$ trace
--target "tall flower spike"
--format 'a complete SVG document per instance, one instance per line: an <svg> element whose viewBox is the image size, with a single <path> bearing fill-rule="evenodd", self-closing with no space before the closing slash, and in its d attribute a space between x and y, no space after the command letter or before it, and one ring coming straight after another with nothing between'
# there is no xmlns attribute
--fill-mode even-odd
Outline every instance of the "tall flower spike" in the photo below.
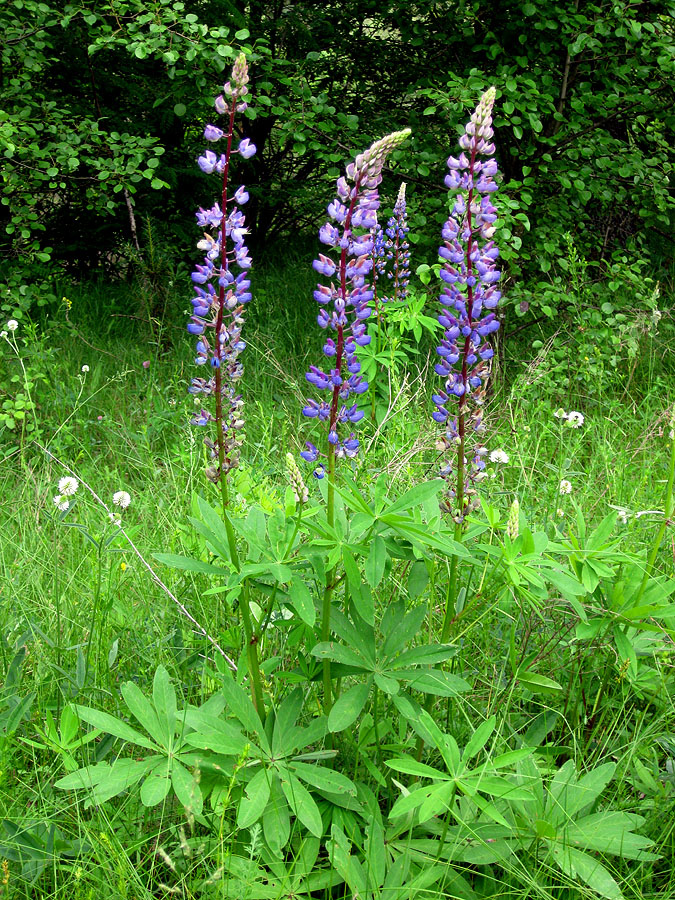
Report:
<svg viewBox="0 0 675 900"><path fill-rule="evenodd" d="M447 162L450 171L445 180L447 187L455 192L452 210L442 232L444 243L438 251L443 263L440 274L445 284L439 298L443 308L438 318L445 332L437 351L442 360L434 368L444 380L444 389L432 396L436 407L433 418L447 427L437 444L439 450L447 455L440 472L449 485L441 506L460 523L475 503L475 484L485 477L485 449L479 442L469 451L467 430L479 436L484 432L482 413L486 380L489 374L493 351L485 339L500 327L494 313L501 295L496 285L501 275L495 265L499 252L493 240L497 213L490 196L498 189L493 176L497 174L492 124L492 110L495 98L495 88L490 88L482 97L459 141L461 152L457 158L450 156ZM456 412L450 407L457 403Z"/></svg>
<svg viewBox="0 0 675 900"><path fill-rule="evenodd" d="M379 140L347 166L345 175L337 180L337 196L328 206L329 221L320 229L319 235L321 242L340 253L338 261L321 253L313 265L315 270L332 281L328 285L318 284L314 296L320 306L317 324L329 333L322 350L331 363L327 372L312 365L305 377L316 389L329 391L329 399L320 401L308 400L303 410L304 416L325 422L327 429L329 472L335 458L356 456L359 444L351 429L363 416L354 399L368 390L368 384L359 375L361 367L356 355L357 346L366 346L370 341L366 328L366 321L371 311L368 304L373 298L372 286L365 280L371 275L373 242L371 231L377 225L378 187L382 179L382 169L387 155L406 139L411 131L406 130L388 135ZM320 453L313 444L307 444L307 450L300 454L306 461L315 463ZM315 470L316 477L322 478L326 469L320 464Z"/></svg>
<svg viewBox="0 0 675 900"><path fill-rule="evenodd" d="M230 195L228 179L232 154L239 153L244 159L252 156L257 148L247 139L243 139L236 150L232 148L235 114L246 109L248 70L245 55L241 53L235 62L231 76L214 104L217 112L227 118L225 128L207 124L204 133L205 140L214 143L225 139L225 152L220 154L208 149L198 160L199 167L207 174L217 172L222 178L221 199L209 209L200 209L197 214L197 225L206 230L197 245L205 254L203 265L197 265L191 276L195 292L192 299L193 313L187 327L188 332L197 337L195 365L209 368L209 377L195 377L188 390L191 394L215 398L215 415L205 408L191 420L194 425L215 429L215 434L204 439L213 462L207 469L207 478L216 483L238 464L244 421L241 413L243 401L235 386L244 373L239 357L246 345L242 338L244 306L251 300L248 272L251 262L244 240L247 233L244 216L239 207L249 199L243 185Z"/></svg>

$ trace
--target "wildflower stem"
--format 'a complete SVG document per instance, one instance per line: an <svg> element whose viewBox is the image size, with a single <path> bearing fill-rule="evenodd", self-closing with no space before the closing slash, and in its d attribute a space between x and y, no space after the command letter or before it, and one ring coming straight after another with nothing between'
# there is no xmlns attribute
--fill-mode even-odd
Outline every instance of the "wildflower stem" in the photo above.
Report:
<svg viewBox="0 0 675 900"><path fill-rule="evenodd" d="M664 498L663 520L659 529L648 557L644 575L637 595L634 601L635 606L639 605L646 588L655 564L657 555L669 524L671 524L671 518L673 511L673 489L675 477L675 427L672 432L671 445L671 450L668 475ZM675 409L671 419L671 424L675 425Z"/></svg>
<svg viewBox="0 0 675 900"><path fill-rule="evenodd" d="M225 287L222 283L219 288L218 306L215 330L215 344L214 351L218 364L215 370L215 383L216 427L217 447L219 467L219 478L221 485L221 495L224 511L229 501L224 469L225 461L225 442L223 430L222 392L223 384L221 364L222 360L222 346L220 341L225 303ZM227 255L227 238L226 234L228 178L231 153L236 105L234 98L231 104L225 158L225 163L223 171L222 194L221 249L221 268L226 271L229 266Z"/></svg>
<svg viewBox="0 0 675 900"><path fill-rule="evenodd" d="M242 584L242 589L239 603L246 644L246 649L251 687L252 700L260 718L264 721L265 713L258 649L261 636L261 632L254 628L250 608L250 595L248 581L244 580ZM240 570L240 561L236 544L236 538L233 527L227 512L227 506L224 499L223 506L223 515L231 560L236 570ZM226 479L221 476L221 491L225 490L225 497L227 497Z"/></svg>
<svg viewBox="0 0 675 900"><path fill-rule="evenodd" d="M322 615L322 642L330 641L331 630L330 625L331 603L335 585L336 567L333 567L326 575L326 580L323 598ZM332 529L334 525L334 506L335 454L334 445L328 444L328 453L327 514L327 525ZM324 714L328 715L332 706L331 664L329 659L323 659L323 700Z"/></svg>

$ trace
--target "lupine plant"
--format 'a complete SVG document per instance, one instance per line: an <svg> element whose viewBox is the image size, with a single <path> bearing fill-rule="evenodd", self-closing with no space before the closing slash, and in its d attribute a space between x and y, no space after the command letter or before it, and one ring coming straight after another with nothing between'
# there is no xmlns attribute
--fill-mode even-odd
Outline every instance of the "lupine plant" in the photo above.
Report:
<svg viewBox="0 0 675 900"><path fill-rule="evenodd" d="M438 896L477 897L471 881L496 868L514 877L544 861L611 900L620 900L622 891L596 854L650 861L652 841L635 833L643 819L596 802L616 772L614 762L581 773L563 742L541 749L554 726L544 715L525 713L516 729L501 729L493 712L517 692L522 710L536 709L537 693L562 697L570 717L585 715L594 729L594 709L579 711L560 683L537 671L552 651L529 643L555 598L581 641L606 633L638 672L636 617L668 616L666 600L675 586L650 577L657 549L631 569L609 540L615 516L588 534L580 514L576 531L559 543L530 528L516 498L506 519L478 492L489 454L483 445L485 386L493 351L486 340L498 327L497 212L491 198L498 185L492 129L493 88L485 93L460 139L460 156L448 158L451 213L443 229L440 361L436 368L444 386L434 393L434 421L443 424L441 478L421 482L394 498L386 470L368 487L351 477L360 445L356 433L368 387L358 354L371 342L368 326L388 262L393 263L393 293L380 293L377 302L405 296L409 277L403 190L385 233L377 229L378 188L387 156L406 139L408 131L390 133L355 158L338 184L319 238L333 253L321 253L313 266L326 280L314 292L327 365L310 367L306 380L324 399L308 398L302 412L321 429L301 454L316 476L308 486L292 454L285 455L288 483L283 504L236 513L229 502L227 476L240 457L242 420L240 393L243 309L251 297L243 216L244 188L229 195L230 155L254 152L246 138L233 150L235 114L247 103L246 61L240 56L216 106L228 127L206 126L207 140L226 140L225 154L208 151L198 160L203 172L222 175L222 201L197 216L211 230L200 243L207 256L192 276L197 291L188 331L197 336L197 364L210 367L210 377L193 379L190 391L204 400L195 424L209 429L207 480L220 488L220 510L198 495L191 506L202 557L157 554L160 561L209 579L233 626L228 633L239 657L207 661L209 677L220 681L221 690L199 705L179 698L164 666L157 669L150 697L131 681L121 691L134 725L85 705L73 707L79 721L134 747L133 757L94 758L55 783L59 790L85 790L95 804L136 788L143 806L159 806L172 793L199 827L217 836L222 896L257 896L336 895L409 898L432 888ZM467 629L491 616L509 623L503 671L495 673L483 720L475 727L455 714L477 664L466 660L450 671ZM663 518L672 516L675 434ZM598 690L594 672L586 672L581 661L578 673ZM508 453L493 450L493 462L508 463Z"/></svg>

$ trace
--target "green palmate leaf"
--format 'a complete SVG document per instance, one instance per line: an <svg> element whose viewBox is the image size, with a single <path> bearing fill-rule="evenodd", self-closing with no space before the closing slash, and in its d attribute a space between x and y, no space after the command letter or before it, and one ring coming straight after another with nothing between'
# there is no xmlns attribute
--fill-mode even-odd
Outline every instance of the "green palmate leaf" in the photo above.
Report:
<svg viewBox="0 0 675 900"><path fill-rule="evenodd" d="M227 569L220 568L203 561L190 558L175 554L155 553L152 558L170 567L193 572L214 575L224 578L228 577L230 573Z"/></svg>
<svg viewBox="0 0 675 900"><path fill-rule="evenodd" d="M267 845L274 855L279 856L290 839L290 818L288 805L281 788L279 779L276 775L271 778L270 797L262 816L263 832Z"/></svg>
<svg viewBox="0 0 675 900"><path fill-rule="evenodd" d="M382 511L382 515L389 515L402 512L414 507L419 506L426 502L430 498L435 497L443 487L445 483L442 479L437 479L432 481L419 484L411 488L393 503Z"/></svg>
<svg viewBox="0 0 675 900"><path fill-rule="evenodd" d="M374 626L375 616L375 609L373 597L370 586L364 582L352 589L351 600L359 616L370 626Z"/></svg>
<svg viewBox="0 0 675 900"><path fill-rule="evenodd" d="M387 852L385 846L385 838L381 820L379 816L375 816L371 820L366 832L366 837L364 849L364 861L370 888L374 891L384 882L387 859Z"/></svg>
<svg viewBox="0 0 675 900"><path fill-rule="evenodd" d="M197 725L198 731L189 733L185 737L186 743L196 748L212 750L213 752L229 756L240 756L245 750L249 742L239 729L227 722L214 716L202 716Z"/></svg>
<svg viewBox="0 0 675 900"><path fill-rule="evenodd" d="M328 715L328 727L331 732L339 732L351 726L363 709L368 698L372 683L372 677L365 682L354 686L340 696L335 702Z"/></svg>
<svg viewBox="0 0 675 900"><path fill-rule="evenodd" d="M577 848L615 855L625 858L640 860L658 860L659 855L648 851L656 845L650 838L632 833L632 829L640 827L644 822L644 818L638 815L616 811L603 811L585 817L570 824L566 831L566 839Z"/></svg>
<svg viewBox="0 0 675 900"><path fill-rule="evenodd" d="M425 777L440 780L447 780L449 775L407 756L385 761L385 765L399 772L417 777Z"/></svg>
<svg viewBox="0 0 675 900"><path fill-rule="evenodd" d="M566 874L573 878L578 878L607 900L624 900L624 896L617 883L604 866L596 859L588 854L570 847L554 847L552 851L557 863Z"/></svg>
<svg viewBox="0 0 675 900"><path fill-rule="evenodd" d="M157 715L168 741L172 740L175 733L177 711L176 694L165 666L159 665L156 671L153 683L153 701Z"/></svg>
<svg viewBox="0 0 675 900"><path fill-rule="evenodd" d="M464 749L462 756L463 761L465 762L473 758L486 744L493 732L496 724L496 717L492 716L491 718L481 723L471 736Z"/></svg>
<svg viewBox="0 0 675 900"><path fill-rule="evenodd" d="M117 760L112 765L106 762L100 763L82 768L69 774L55 782L54 787L58 789L68 790L93 789L99 786L109 786L113 791L109 796L114 796L141 779L157 763L157 757L152 757L145 760L139 761L129 759Z"/></svg>
<svg viewBox="0 0 675 900"><path fill-rule="evenodd" d="M290 771L281 774L281 787L291 809L300 822L316 837L321 837L323 833L323 826L321 816L316 803L309 792Z"/></svg>
<svg viewBox="0 0 675 900"><path fill-rule="evenodd" d="M377 535L372 542L369 554L365 564L365 573L368 584L373 588L377 587L381 581L383 576L388 555L385 543L382 537Z"/></svg>
<svg viewBox="0 0 675 900"><path fill-rule="evenodd" d="M331 642L324 642L316 645L311 651L312 655L320 659L327 659L363 670L368 670L365 661L361 655L350 648L343 645Z"/></svg>
<svg viewBox="0 0 675 900"><path fill-rule="evenodd" d="M259 735L263 733L262 723L256 711L250 698L240 685L235 682L229 674L224 676L222 690L225 697L227 711L236 717L248 732Z"/></svg>
<svg viewBox="0 0 675 900"><path fill-rule="evenodd" d="M288 755L296 748L296 731L294 727L302 708L304 700L302 690L298 686L285 697L276 711L272 736L272 750L275 757Z"/></svg>
<svg viewBox="0 0 675 900"><path fill-rule="evenodd" d="M122 720L118 719L107 713L91 708L75 705L74 708L79 718L101 731L112 735L120 739L154 751L159 749L157 745Z"/></svg>
<svg viewBox="0 0 675 900"><path fill-rule="evenodd" d="M294 574L290 584L289 591L290 601L300 618L310 627L314 626L316 619L316 608L310 591L303 580L299 575Z"/></svg>
<svg viewBox="0 0 675 900"><path fill-rule="evenodd" d="M455 655L457 648L452 645L432 644L413 648L402 652L387 664L390 671L410 666L434 665L443 661Z"/></svg>
<svg viewBox="0 0 675 900"><path fill-rule="evenodd" d="M326 768L316 765L295 760L290 763L292 770L300 779L318 790L336 794L345 794L356 797L357 793L356 788L350 779L336 770Z"/></svg>
<svg viewBox="0 0 675 900"><path fill-rule="evenodd" d="M265 768L261 768L254 776L245 788L245 792L240 802L237 817L237 823L240 828L248 828L262 817L270 795L272 774Z"/></svg>
<svg viewBox="0 0 675 900"><path fill-rule="evenodd" d="M203 804L203 800L200 788L196 780L193 776L178 760L174 759L172 764L171 779L174 791L179 801L188 812L197 815L201 815Z"/></svg>
<svg viewBox="0 0 675 900"><path fill-rule="evenodd" d="M583 775L577 781L576 772L573 760L569 760L560 769L553 778L549 788L549 798L547 804L547 810L552 822L561 823L571 818L585 807L594 802L610 782L614 774L616 767L614 763L607 763L598 767Z"/></svg>
<svg viewBox="0 0 675 900"><path fill-rule="evenodd" d="M140 798L144 806L149 807L154 806L164 801L169 792L171 785L171 781L167 773L162 775L155 774L151 774L146 778L141 787Z"/></svg>
<svg viewBox="0 0 675 900"><path fill-rule="evenodd" d="M155 741L161 746L168 747L173 735L167 735L165 724L160 722L155 709L148 699L134 682L126 682L121 689L122 695L130 711L138 721L148 732Z"/></svg>
<svg viewBox="0 0 675 900"><path fill-rule="evenodd" d="M397 670L397 676L401 679L409 682L409 687L424 693L447 697L455 696L460 693L470 690L470 685L463 679L450 673L439 670L422 671L413 669Z"/></svg>
<svg viewBox="0 0 675 900"><path fill-rule="evenodd" d="M429 581L429 574L426 565L422 560L417 560L411 567L407 583L407 588L409 596L414 600L420 597L426 588Z"/></svg>

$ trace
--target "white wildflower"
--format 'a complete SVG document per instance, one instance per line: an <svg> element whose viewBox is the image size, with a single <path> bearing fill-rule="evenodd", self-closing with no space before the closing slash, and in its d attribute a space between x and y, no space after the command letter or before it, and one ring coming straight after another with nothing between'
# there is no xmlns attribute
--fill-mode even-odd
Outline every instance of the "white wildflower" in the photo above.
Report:
<svg viewBox="0 0 675 900"><path fill-rule="evenodd" d="M121 526L121 518L118 514L111 512L109 515L109 519L113 525L117 526L117 527Z"/></svg>
<svg viewBox="0 0 675 900"><path fill-rule="evenodd" d="M90 370L89 366L85 364L81 368L81 372L87 374Z"/></svg>
<svg viewBox="0 0 675 900"><path fill-rule="evenodd" d="M562 407L557 409L553 412L553 416L556 418L561 419L567 419L567 413Z"/></svg>
<svg viewBox="0 0 675 900"><path fill-rule="evenodd" d="M497 463L505 464L509 462L509 456L504 450L500 449L494 449L490 454L489 458L490 462Z"/></svg>
<svg viewBox="0 0 675 900"><path fill-rule="evenodd" d="M571 494L572 490L572 485L570 481L565 479L561 479L559 487L559 493L562 495L567 495Z"/></svg>
<svg viewBox="0 0 675 900"><path fill-rule="evenodd" d="M2 330L4 331L0 332L0 338L5 339L9 338L8 337L8 333L6 330Z"/></svg>
<svg viewBox="0 0 675 900"><path fill-rule="evenodd" d="M58 490L60 494L66 497L73 496L77 491L79 484L76 478L69 476L63 476L58 483Z"/></svg>
<svg viewBox="0 0 675 900"><path fill-rule="evenodd" d="M577 411L570 411L567 415L566 423L568 427L575 428L581 428L584 423L584 415Z"/></svg>
<svg viewBox="0 0 675 900"><path fill-rule="evenodd" d="M58 510L64 512L68 510L69 506L69 502L62 494L58 494L53 497L53 501L56 506Z"/></svg>
<svg viewBox="0 0 675 900"><path fill-rule="evenodd" d="M624 508L617 508L617 516L619 521L623 524L627 524L630 517L630 514L628 510Z"/></svg>
<svg viewBox="0 0 675 900"><path fill-rule="evenodd" d="M18 329L19 325L18 321L14 320L15 319L11 319L6 323L6 327L10 332L14 332Z"/></svg>
<svg viewBox="0 0 675 900"><path fill-rule="evenodd" d="M559 508L557 510L557 516L561 518L565 516L565 512L563 509Z"/></svg>
<svg viewBox="0 0 675 900"><path fill-rule="evenodd" d="M129 493L125 491L121 490L114 493L112 499L114 504L122 509L127 509L131 502L131 497Z"/></svg>

